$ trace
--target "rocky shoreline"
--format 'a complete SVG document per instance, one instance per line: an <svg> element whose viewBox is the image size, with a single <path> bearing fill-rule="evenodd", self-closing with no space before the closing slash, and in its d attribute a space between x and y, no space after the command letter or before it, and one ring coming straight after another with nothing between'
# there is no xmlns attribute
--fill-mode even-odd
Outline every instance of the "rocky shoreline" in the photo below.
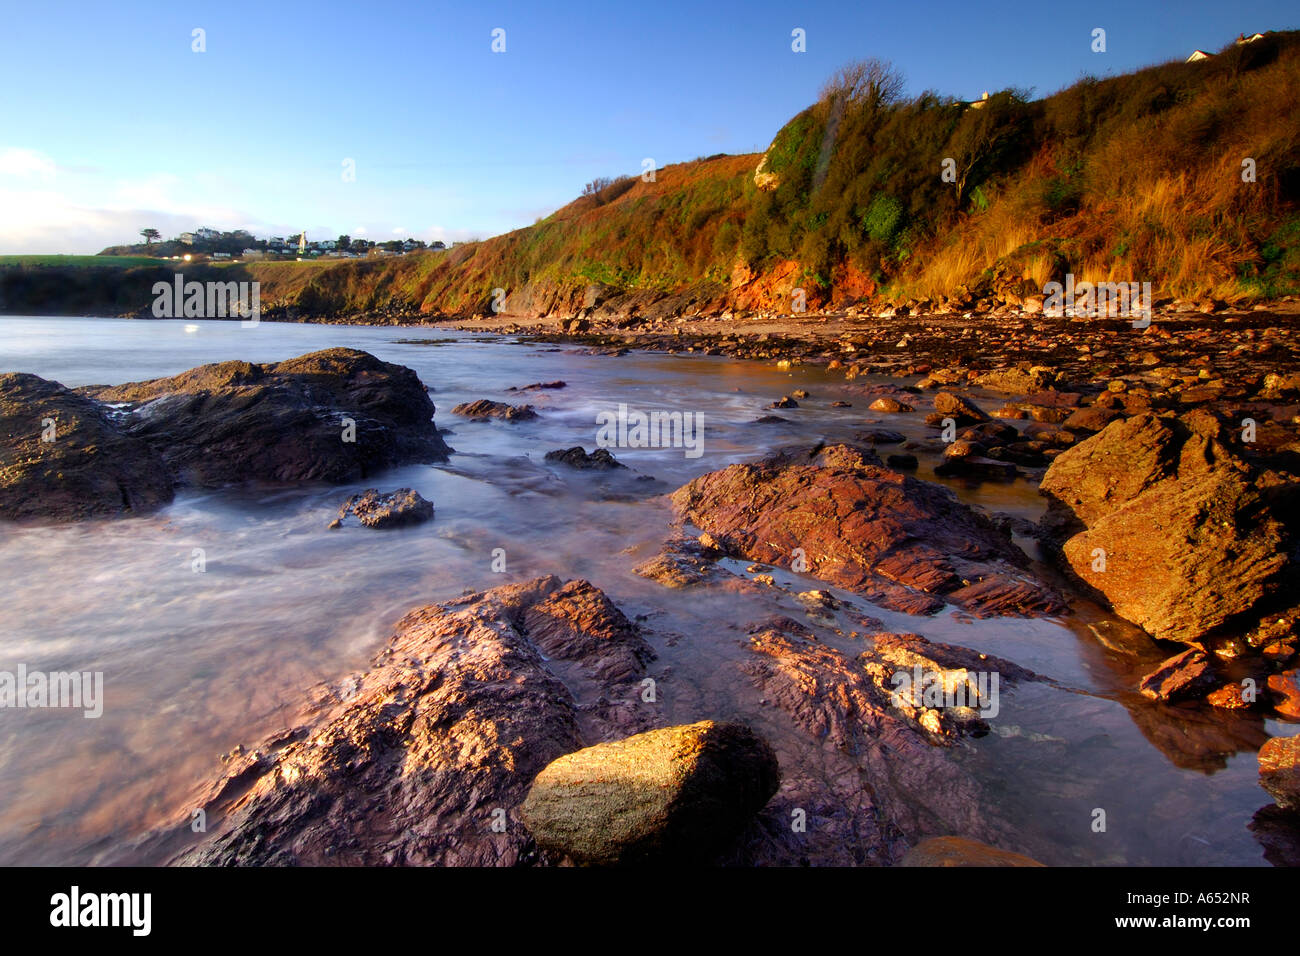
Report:
<svg viewBox="0 0 1300 956"><path fill-rule="evenodd" d="M1057 575L1048 581L1001 526L936 484L910 476L906 457L877 454L901 437L875 426L851 442L809 442L700 476L667 496L678 521L661 553L635 569L665 592L721 590L753 611L728 679L749 689L763 709L669 726L653 706L655 651L645 628L591 582L546 576L411 610L365 672L310 693L301 721L246 751L239 747L176 828L150 836L180 864L391 864L488 865L677 863L943 865L1030 863L1051 848L1022 834L954 754L989 733L988 692L974 689L975 675L996 675L1007 690L1052 682L1012 662L894 629L859 613L851 635L836 623L845 609L824 589L798 593L809 622L764 612L764 575L744 579L726 568L729 560L789 570L920 621L950 606L977 617L1057 617L1091 601L1144 629L1166 660L1133 681L1134 707L1300 720L1300 478L1299 315L1159 319L1144 331L1122 323L1061 323L1018 315L980 320L897 317L860 331L837 326L799 339L724 331L715 338L577 327L510 331L609 353L642 347L742 357L899 379L897 385L858 385L864 414L924 413L949 472L977 481L1026 477L1050 503L1040 525L1017 530L1041 541ZM23 373L0 376L0 519L77 520L146 514L170 501L175 489L247 482L358 482L401 464L446 461L451 452L433 422L434 406L414 372L352 349L334 349L267 366L228 362L149 382L71 390ZM375 528L435 520L433 504L407 488L353 496L339 513ZM1298 800L1291 738L1275 738L1260 751L1261 777L1286 829ZM776 715L817 757L819 772L765 742L761 727ZM452 410L470 419L528 420L532 408L482 400ZM936 698L899 695L899 674L917 674ZM555 462L589 470L596 459L580 448L556 451ZM197 841L186 832L196 806L214 825ZM799 394L781 402L797 422Z"/></svg>

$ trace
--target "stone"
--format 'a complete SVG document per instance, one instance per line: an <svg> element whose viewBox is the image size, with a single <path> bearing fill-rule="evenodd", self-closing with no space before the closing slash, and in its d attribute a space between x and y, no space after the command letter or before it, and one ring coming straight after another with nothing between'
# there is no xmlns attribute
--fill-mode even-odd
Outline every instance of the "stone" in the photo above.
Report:
<svg viewBox="0 0 1300 956"><path fill-rule="evenodd" d="M580 750L552 761L537 775L521 808L521 817L541 848L551 855L594 865L706 863L733 842L779 788L780 771L776 756L765 741L744 725L706 720L692 724L658 729Z"/></svg>

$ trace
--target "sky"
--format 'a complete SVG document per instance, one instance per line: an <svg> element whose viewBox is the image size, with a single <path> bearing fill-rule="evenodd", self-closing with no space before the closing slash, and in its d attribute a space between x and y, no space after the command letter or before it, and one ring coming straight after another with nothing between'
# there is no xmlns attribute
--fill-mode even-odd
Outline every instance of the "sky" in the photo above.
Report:
<svg viewBox="0 0 1300 956"><path fill-rule="evenodd" d="M465 240L527 226L575 198L587 181L720 153L762 152L783 123L812 102L831 73L852 59L887 59L906 76L909 96L927 89L967 99L1014 85L1047 95L1088 74L1103 76L1223 46L1241 32L1300 28L1297 0L1093 0L1056 6L1043 0L880 2L633 2L393 2L389 0L279 0L207 2L0 0L0 253L94 253L108 245L138 242L140 229L153 226L167 239L200 226L286 236L306 229L309 238ZM1092 51L1095 28L1105 29L1105 52ZM493 30L504 30L504 52L493 52ZM794 30L804 30L805 51L795 52Z"/></svg>

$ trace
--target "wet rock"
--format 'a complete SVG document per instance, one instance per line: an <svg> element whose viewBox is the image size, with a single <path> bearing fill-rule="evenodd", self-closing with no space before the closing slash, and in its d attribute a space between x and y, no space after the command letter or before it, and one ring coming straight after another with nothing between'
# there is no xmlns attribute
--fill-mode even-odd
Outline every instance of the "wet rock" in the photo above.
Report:
<svg viewBox="0 0 1300 956"><path fill-rule="evenodd" d="M1270 793L1279 807L1285 810L1300 811L1300 737L1271 737L1259 751L1258 758L1261 785Z"/></svg>
<svg viewBox="0 0 1300 956"><path fill-rule="evenodd" d="M774 415L765 415L753 421L752 424L789 424L790 420Z"/></svg>
<svg viewBox="0 0 1300 956"><path fill-rule="evenodd" d="M549 762L581 747L574 696L550 670L526 632L525 618L542 606L538 627L565 617L605 627L620 625L600 619L585 582L559 596L567 585L550 576L412 610L397 625L394 637L366 671L344 684L350 689L324 705L299 738L266 757L257 769L234 768L247 779L241 787L214 786L204 803L211 831L175 862L202 865L512 865L539 859L532 838L512 816L534 776Z"/></svg>
<svg viewBox="0 0 1300 956"><path fill-rule="evenodd" d="M560 389L567 387L567 383L557 379L556 381L535 383L521 387L511 387L506 390L508 391L553 390Z"/></svg>
<svg viewBox="0 0 1300 956"><path fill-rule="evenodd" d="M587 674L603 682L621 682L641 677L647 663L655 658L654 652L641 636L639 631L600 590L586 580L573 580L531 604L519 619L519 625L530 642L550 659L574 662Z"/></svg>
<svg viewBox="0 0 1300 956"><path fill-rule="evenodd" d="M865 594L871 601L911 613L930 613L949 600L977 614L1054 614L1065 607L1058 595L1026 574L1027 559L992 522L965 506L944 488L890 471L865 450L845 445L832 445L808 451L782 451L756 464L736 465L704 475L673 493L671 500L679 515L713 536L728 555L788 567L796 548L802 549L808 573L836 585Z"/></svg>
<svg viewBox="0 0 1300 956"><path fill-rule="evenodd" d="M855 440L869 444L897 444L906 441L906 436L899 432L886 429L871 429L857 435Z"/></svg>
<svg viewBox="0 0 1300 956"><path fill-rule="evenodd" d="M537 775L519 813L538 843L549 854L588 864L706 863L731 843L778 789L781 780L777 758L767 743L743 724L708 721L659 729L577 751L554 760Z"/></svg>
<svg viewBox="0 0 1300 956"><path fill-rule="evenodd" d="M1208 658L1200 650L1190 649L1165 661L1156 669L1142 679L1138 689L1145 696L1154 700L1171 701L1204 696L1216 686L1217 680Z"/></svg>
<svg viewBox="0 0 1300 956"><path fill-rule="evenodd" d="M910 412L914 410L913 407L898 400L890 397L880 397L875 400L868 406L870 410L885 413L895 413Z"/></svg>
<svg viewBox="0 0 1300 956"><path fill-rule="evenodd" d="M784 396L780 399L772 402L768 407L776 409L780 409L795 408L799 407L798 402L789 396Z"/></svg>
<svg viewBox="0 0 1300 956"><path fill-rule="evenodd" d="M977 424L988 420L988 416L971 401L947 391L941 391L935 394L934 401L935 413L940 416L954 419L958 425Z"/></svg>
<svg viewBox="0 0 1300 956"><path fill-rule="evenodd" d="M338 517L329 528L341 527L350 515L356 517L363 526L379 529L409 526L431 520L434 515L434 505L411 488L403 488L387 493L381 493L376 489L372 488L351 497L340 509Z"/></svg>
<svg viewBox="0 0 1300 956"><path fill-rule="evenodd" d="M658 555L634 568L634 573L657 582L666 587L678 589L726 580L735 577L715 564L720 552L706 546L702 542L681 537L668 541Z"/></svg>
<svg viewBox="0 0 1300 956"><path fill-rule="evenodd" d="M1040 867L1044 865L1029 857L962 837L949 836L924 839L909 851L896 865L906 867Z"/></svg>
<svg viewBox="0 0 1300 956"><path fill-rule="evenodd" d="M934 468L935 474L944 477L958 476L998 480L1014 480L1017 475L1016 465L1010 461L1002 461L985 456L968 454L948 457Z"/></svg>
<svg viewBox="0 0 1300 956"><path fill-rule="evenodd" d="M0 519L33 519L80 520L89 518L145 515L172 501L172 482L158 452L141 440L127 435L104 406L63 386L26 373L0 374Z"/></svg>
<svg viewBox="0 0 1300 956"><path fill-rule="evenodd" d="M545 460L564 464L570 467L587 470L611 470L622 469L626 467L615 459L608 449L599 448L589 454L579 445L568 449L551 451L546 453Z"/></svg>
<svg viewBox="0 0 1300 956"><path fill-rule="evenodd" d="M1042 526L1074 574L1106 597L1119 615L1135 623L1157 638L1193 643L1230 623L1247 623L1252 613L1257 621L1268 600L1286 589L1292 535L1276 514L1294 513L1295 483L1275 474L1258 473L1216 439L1199 433L1187 422L1146 413L1113 423L1097 435L1058 455L1039 486L1050 502Z"/></svg>
<svg viewBox="0 0 1300 956"><path fill-rule="evenodd" d="M360 480L382 470L406 464L445 461L450 452L433 422L434 407L417 375L409 368L384 362L362 351L337 347L266 366L234 361L199 367L176 376L127 385L81 389L99 401L132 404L125 431L157 448L175 482L209 488L255 480L279 482L320 481L342 483Z"/></svg>
<svg viewBox="0 0 1300 956"><path fill-rule="evenodd" d="M520 421L538 418L537 414L531 405L512 406L506 403L481 399L471 402L459 404L452 409L453 413L475 420L483 420L491 418L497 418L508 421Z"/></svg>
<svg viewBox="0 0 1300 956"><path fill-rule="evenodd" d="M1291 719L1300 720L1300 670L1293 669L1270 675L1267 679L1267 686L1272 696L1275 710L1281 715Z"/></svg>
<svg viewBox="0 0 1300 956"><path fill-rule="evenodd" d="M747 646L752 658L740 665L764 700L785 714L808 739L797 761L783 762L787 779L773 802L771 818L752 842L748 862L788 863L811 860L824 864L895 864L913 843L937 829L992 842L1007 839L1011 833L962 762L952 759L958 740L987 729L975 709L920 707L896 696L895 674L913 672L914 665L954 681L968 664L987 671L1005 668L1007 686L1035 676L1015 665L947 645L933 644L915 635L873 634L867 638L868 649L855 658L813 639L806 628L774 622L753 634ZM802 808L807 817L807 833L791 835L790 821L793 808ZM802 775L793 769L811 758L817 770Z"/></svg>

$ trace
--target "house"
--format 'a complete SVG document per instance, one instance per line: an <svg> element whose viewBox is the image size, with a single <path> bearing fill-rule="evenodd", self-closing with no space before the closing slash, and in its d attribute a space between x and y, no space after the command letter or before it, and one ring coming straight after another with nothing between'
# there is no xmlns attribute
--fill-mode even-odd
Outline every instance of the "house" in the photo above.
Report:
<svg viewBox="0 0 1300 956"><path fill-rule="evenodd" d="M197 239L206 241L210 241L219 239L221 234L218 230L204 227L197 230L194 234Z"/></svg>
<svg viewBox="0 0 1300 956"><path fill-rule="evenodd" d="M409 252L418 248L419 244L415 239L408 238L403 242L402 246L403 252Z"/></svg>
<svg viewBox="0 0 1300 956"><path fill-rule="evenodd" d="M214 252L210 254L210 258L214 260L223 260L231 258L231 254L224 252Z"/></svg>
<svg viewBox="0 0 1300 956"><path fill-rule="evenodd" d="M240 256L244 259L253 260L259 260L265 258L265 253L255 248L245 248Z"/></svg>
<svg viewBox="0 0 1300 956"><path fill-rule="evenodd" d="M1188 63L1196 62L1208 59L1214 55L1198 49L1189 56L1185 62Z"/></svg>
<svg viewBox="0 0 1300 956"><path fill-rule="evenodd" d="M984 91L980 100L970 102L967 106L971 109L979 109L984 107L987 103L989 99L989 95L988 91Z"/></svg>
<svg viewBox="0 0 1300 956"><path fill-rule="evenodd" d="M1241 33L1235 42L1239 45L1242 45L1264 39L1264 34L1260 33L1255 33L1248 37Z"/></svg>
<svg viewBox="0 0 1300 956"><path fill-rule="evenodd" d="M182 243L188 245L192 245L196 238L194 232L183 232L179 238Z"/></svg>
<svg viewBox="0 0 1300 956"><path fill-rule="evenodd" d="M286 245L286 240L282 237L271 237L268 241L268 246L273 249L283 249Z"/></svg>

